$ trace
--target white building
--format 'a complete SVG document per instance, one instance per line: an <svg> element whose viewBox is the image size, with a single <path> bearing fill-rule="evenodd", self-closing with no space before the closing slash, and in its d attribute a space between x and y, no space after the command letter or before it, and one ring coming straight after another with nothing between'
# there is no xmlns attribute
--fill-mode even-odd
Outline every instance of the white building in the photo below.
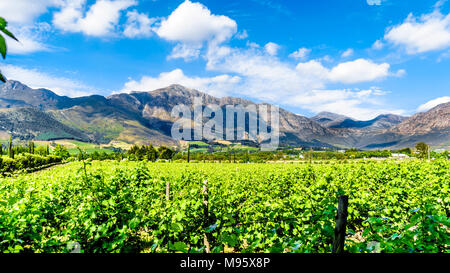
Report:
<svg viewBox="0 0 450 273"><path fill-rule="evenodd" d="M396 153L392 153L392 157L395 158L401 159L410 158L408 155L404 154Z"/></svg>

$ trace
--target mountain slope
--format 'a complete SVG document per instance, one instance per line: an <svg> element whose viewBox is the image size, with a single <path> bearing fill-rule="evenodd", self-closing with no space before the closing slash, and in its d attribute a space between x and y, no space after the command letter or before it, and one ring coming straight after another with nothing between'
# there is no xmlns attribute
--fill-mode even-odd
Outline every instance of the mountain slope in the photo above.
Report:
<svg viewBox="0 0 450 273"><path fill-rule="evenodd" d="M329 112L321 112L314 117L310 118L325 127L330 128L336 125L341 123L346 120L354 120L349 117Z"/></svg>
<svg viewBox="0 0 450 273"><path fill-rule="evenodd" d="M254 103L244 99L231 97L217 98L196 90L177 85L148 92L134 92L127 94L117 94L106 97L96 95L77 98L59 96L46 89L32 89L16 81L10 81L0 86L0 134L11 133L16 137L25 138L71 138L100 143L107 143L114 141L143 144L152 142L157 145L164 144L177 144L171 137L171 128L176 119L171 116L172 107L182 104L192 107L195 98L201 97L204 104L217 104L223 108L227 105L249 105ZM420 141L436 145L449 143L450 113L449 104L445 104L432 109L426 113L420 113L408 119L393 115L381 115L371 121L359 121L344 116L326 112L321 113L311 119L280 109L280 145L376 149L411 146Z"/></svg>
<svg viewBox="0 0 450 273"><path fill-rule="evenodd" d="M316 121L322 125L328 128L341 128L362 130L371 131L377 130L388 129L398 124L407 119L406 117L390 114L379 115L375 118L371 120L363 121L353 119L345 116L332 113L328 112L322 112L317 115L311 118L311 119Z"/></svg>
<svg viewBox="0 0 450 273"><path fill-rule="evenodd" d="M73 100L71 98L59 96L51 91L44 89L32 89L25 85L17 81L10 80L0 86L0 98L5 100L16 101L10 105L14 107L23 105L32 106L36 107L42 110L59 108L57 107L68 104Z"/></svg>
<svg viewBox="0 0 450 273"><path fill-rule="evenodd" d="M156 128L168 135L175 119L171 117L171 110L177 105L193 106L195 98L202 97L204 105L215 104L224 107L227 105L242 105L246 106L254 103L248 100L230 97L220 98L216 98L201 92L178 85L171 85L169 87L149 92L135 92L128 94L119 94L108 97L110 103L118 108L124 108L132 110L136 115L140 115L148 121L152 127ZM280 108L280 141L285 145L312 145L325 147L330 146L326 141L334 138L333 133L319 124L305 117L294 114Z"/></svg>
<svg viewBox="0 0 450 273"><path fill-rule="evenodd" d="M436 106L427 112L421 113L416 114L394 127L389 130L391 132L398 133L404 135L408 135L427 134L440 131L441 130L448 130L450 127L450 102Z"/></svg>
<svg viewBox="0 0 450 273"><path fill-rule="evenodd" d="M0 109L0 131L23 139L28 139L49 140L66 138L64 139L74 139L84 141L89 141L89 137L82 131L65 125L55 119L50 115L38 109L29 107L22 108Z"/></svg>

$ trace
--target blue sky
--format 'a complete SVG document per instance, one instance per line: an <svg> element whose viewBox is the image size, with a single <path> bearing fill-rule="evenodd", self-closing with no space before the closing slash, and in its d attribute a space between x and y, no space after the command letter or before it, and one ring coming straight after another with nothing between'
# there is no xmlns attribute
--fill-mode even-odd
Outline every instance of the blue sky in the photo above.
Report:
<svg viewBox="0 0 450 273"><path fill-rule="evenodd" d="M383 113L410 115L450 100L448 71L450 67L450 5L447 1L427 0L408 1L398 0L320 0L315 1L259 0L196 1L167 0L0 0L0 15L8 19L10 29L19 37L21 44L8 40L9 53L7 59L0 64L0 69L10 79L17 79L32 87L45 87L61 95L78 96L89 94L109 95L113 93L135 91L149 91L176 83L217 96L236 96L275 104L301 115L311 116L321 111L330 111L360 119L369 119Z"/></svg>

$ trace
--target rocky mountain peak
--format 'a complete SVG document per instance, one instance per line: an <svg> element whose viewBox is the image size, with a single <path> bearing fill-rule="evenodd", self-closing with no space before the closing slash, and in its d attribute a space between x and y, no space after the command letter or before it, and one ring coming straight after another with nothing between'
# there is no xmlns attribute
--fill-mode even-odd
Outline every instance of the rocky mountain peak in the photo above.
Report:
<svg viewBox="0 0 450 273"><path fill-rule="evenodd" d="M12 80L8 80L7 82L0 85L1 89L4 91L14 90L18 90L22 91L30 89L27 85L25 85L18 81Z"/></svg>
<svg viewBox="0 0 450 273"><path fill-rule="evenodd" d="M416 114L409 118L405 120L396 126L391 129L392 132L396 132L402 134L423 134L432 132L438 130L446 129L450 128L450 102L448 103L441 104L433 108L427 112L421 113Z"/></svg>

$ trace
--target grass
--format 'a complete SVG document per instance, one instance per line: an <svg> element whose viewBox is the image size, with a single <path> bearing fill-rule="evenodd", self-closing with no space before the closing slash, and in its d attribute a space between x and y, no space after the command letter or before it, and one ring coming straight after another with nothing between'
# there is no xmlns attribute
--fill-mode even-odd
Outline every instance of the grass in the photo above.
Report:
<svg viewBox="0 0 450 273"><path fill-rule="evenodd" d="M192 145L196 145L196 146L204 148L205 147L210 147L211 145L201 141L189 141L189 143L192 147Z"/></svg>
<svg viewBox="0 0 450 273"><path fill-rule="evenodd" d="M43 140L33 141L36 147L42 146L46 147L48 144L52 150L56 145L61 145L67 148L67 149L71 155L75 155L79 153L78 147L84 151L89 154L96 152L100 153L104 152L110 154L114 152L112 148L129 148L124 144L119 142L115 143L111 143L110 145L104 145L106 144L101 145L73 140L61 139L62 140L48 141L41 141ZM14 141L14 146L27 146L29 142L25 141ZM6 148L10 140L4 139L0 139L0 143Z"/></svg>

